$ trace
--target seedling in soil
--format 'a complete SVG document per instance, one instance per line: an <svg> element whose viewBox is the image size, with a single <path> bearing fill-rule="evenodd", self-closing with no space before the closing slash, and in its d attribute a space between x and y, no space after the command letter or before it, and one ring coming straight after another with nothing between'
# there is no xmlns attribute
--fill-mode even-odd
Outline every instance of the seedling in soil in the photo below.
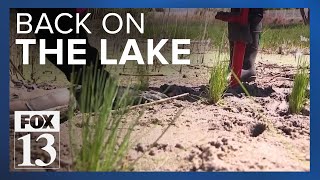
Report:
<svg viewBox="0 0 320 180"><path fill-rule="evenodd" d="M210 101L215 104L221 99L225 91L228 86L229 82L227 77L229 72L227 60L223 61L220 57L211 70L210 76L209 87L209 91Z"/></svg>
<svg viewBox="0 0 320 180"><path fill-rule="evenodd" d="M301 112L302 109L307 100L307 90L309 83L309 76L308 65L306 61L300 58L298 62L298 69L294 79L294 83L292 91L289 98L289 109L290 113L294 113L293 114Z"/></svg>
<svg viewBox="0 0 320 180"><path fill-rule="evenodd" d="M129 138L136 121L123 123L122 121L126 115L128 105L131 103L128 97L128 91L125 91L123 95L117 95L118 90L117 81L111 77L107 78L105 70L104 72L92 67L84 68L83 72L82 85L80 94L78 100L81 115L74 116L74 109L71 109L69 115L69 123L70 141L74 165L73 169L80 171L116 171L122 169L123 158L125 157L128 148ZM82 129L75 129L75 124L80 121ZM72 91L71 94L75 95L76 91ZM80 118L82 120L76 120L76 118Z"/></svg>

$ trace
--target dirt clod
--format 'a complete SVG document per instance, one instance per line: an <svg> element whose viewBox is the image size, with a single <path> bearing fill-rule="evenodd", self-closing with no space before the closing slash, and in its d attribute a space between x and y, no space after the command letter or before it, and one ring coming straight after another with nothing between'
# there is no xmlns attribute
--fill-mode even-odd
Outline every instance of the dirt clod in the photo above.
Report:
<svg viewBox="0 0 320 180"><path fill-rule="evenodd" d="M289 127L283 126L278 129L280 129L287 135L292 135L293 129Z"/></svg>
<svg viewBox="0 0 320 180"><path fill-rule="evenodd" d="M213 142L210 142L208 143L216 148L220 148L221 147L221 143L217 141L218 142L211 141Z"/></svg>
<svg viewBox="0 0 320 180"><path fill-rule="evenodd" d="M176 107L183 107L183 105L179 103L174 103L173 105Z"/></svg>
<svg viewBox="0 0 320 180"><path fill-rule="evenodd" d="M139 142L136 146L135 150L138 152L142 152L142 154L145 150L142 144L140 143Z"/></svg>
<svg viewBox="0 0 320 180"><path fill-rule="evenodd" d="M180 144L178 143L174 146L179 149L184 149L184 147Z"/></svg>
<svg viewBox="0 0 320 180"><path fill-rule="evenodd" d="M154 150L151 150L149 153L150 156L155 156L156 154Z"/></svg>
<svg viewBox="0 0 320 180"><path fill-rule="evenodd" d="M302 114L302 115L306 116L310 116L310 107L304 107L301 112Z"/></svg>
<svg viewBox="0 0 320 180"><path fill-rule="evenodd" d="M228 139L224 138L220 141L222 141L223 145L228 145Z"/></svg>
<svg viewBox="0 0 320 180"><path fill-rule="evenodd" d="M261 123L258 123L254 125L251 129L251 135L249 136L253 137L257 137L263 133L266 129L267 127L266 125Z"/></svg>

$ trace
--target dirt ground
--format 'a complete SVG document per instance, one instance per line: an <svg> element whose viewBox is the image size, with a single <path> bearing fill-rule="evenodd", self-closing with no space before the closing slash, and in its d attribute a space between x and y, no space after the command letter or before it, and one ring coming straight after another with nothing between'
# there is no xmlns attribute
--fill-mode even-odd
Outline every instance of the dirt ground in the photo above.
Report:
<svg viewBox="0 0 320 180"><path fill-rule="evenodd" d="M293 85L293 78L296 67L295 57L291 55L273 55L259 54L257 65L258 76L255 82L246 85L252 98L247 97L243 93L241 97L227 96L217 105L209 105L201 98L196 98L202 94L209 77L208 72L212 62L211 58L203 58L207 61L200 65L195 64L183 67L182 74L178 72L178 67L161 68L160 73L167 75L162 77L151 77L149 86L154 90L161 90L168 85L174 85L166 95L172 96L188 92L191 96L148 107L132 134L132 142L126 161L130 163L142 156L135 164L133 171L310 171L310 106L308 101L302 113L297 115L288 114L288 96ZM70 158L68 122L64 122L61 126L61 167L60 171L66 171L70 170L69 164ZM178 119L172 122L174 116L180 109L184 109ZM155 141L170 124L169 129L156 144ZM11 142L11 150L13 146Z"/></svg>

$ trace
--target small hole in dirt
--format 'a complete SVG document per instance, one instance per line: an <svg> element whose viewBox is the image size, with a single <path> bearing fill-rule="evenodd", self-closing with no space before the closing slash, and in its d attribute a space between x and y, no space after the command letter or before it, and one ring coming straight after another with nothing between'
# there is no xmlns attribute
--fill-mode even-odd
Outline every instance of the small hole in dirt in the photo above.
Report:
<svg viewBox="0 0 320 180"><path fill-rule="evenodd" d="M265 124L259 123L254 125L253 125L251 129L251 133L250 136L253 137L258 137L260 135L266 130L267 126Z"/></svg>

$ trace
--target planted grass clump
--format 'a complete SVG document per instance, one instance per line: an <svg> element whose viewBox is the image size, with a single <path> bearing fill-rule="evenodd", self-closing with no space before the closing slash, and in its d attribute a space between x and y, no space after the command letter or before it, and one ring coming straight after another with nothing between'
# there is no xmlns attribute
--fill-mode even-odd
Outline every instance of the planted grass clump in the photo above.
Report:
<svg viewBox="0 0 320 180"><path fill-rule="evenodd" d="M298 64L298 70L296 74L294 79L294 83L292 91L289 97L289 112L294 114L297 113L301 112L302 109L307 100L307 90L309 83L309 77L308 64L305 60L299 59Z"/></svg>
<svg viewBox="0 0 320 180"><path fill-rule="evenodd" d="M73 169L80 171L112 171L123 170L122 164L128 148L129 138L136 121L123 123L122 121L126 115L128 108L127 108L131 101L128 97L128 91L124 91L123 95L117 95L118 90L117 81L111 78L107 78L106 72L98 70L92 67L84 68L82 73L81 88L81 92L72 91L71 94L76 96L81 114L76 116L74 114L74 109L71 109L69 115L69 122L70 142L72 151L73 165L74 163ZM80 122L82 126L80 130L75 127L75 124Z"/></svg>
<svg viewBox="0 0 320 180"><path fill-rule="evenodd" d="M223 59L219 57L221 57L219 54L218 60L214 65L211 70L210 76L209 87L209 92L210 102L215 104L221 99L229 84L229 81L227 77L229 73L228 62L227 58Z"/></svg>

